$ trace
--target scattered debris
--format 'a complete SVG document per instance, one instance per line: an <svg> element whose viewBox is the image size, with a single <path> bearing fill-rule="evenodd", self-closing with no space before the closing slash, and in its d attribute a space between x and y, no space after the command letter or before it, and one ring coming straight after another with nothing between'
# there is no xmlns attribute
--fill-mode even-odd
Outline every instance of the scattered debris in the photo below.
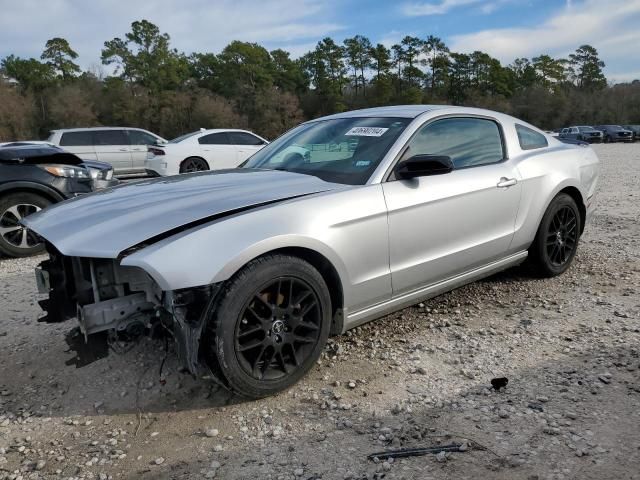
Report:
<svg viewBox="0 0 640 480"><path fill-rule="evenodd" d="M491 380L491 384L493 388L497 391L498 391L503 388L506 388L507 385L509 380L505 377L497 377L499 378L494 378Z"/></svg>
<svg viewBox="0 0 640 480"><path fill-rule="evenodd" d="M400 458L416 456L421 456L431 454L438 454L441 452L464 452L468 450L468 444L453 443L451 444L431 447L415 448L405 448L383 452L374 453L367 456L368 460L373 460L376 458L380 460L385 460L391 458Z"/></svg>

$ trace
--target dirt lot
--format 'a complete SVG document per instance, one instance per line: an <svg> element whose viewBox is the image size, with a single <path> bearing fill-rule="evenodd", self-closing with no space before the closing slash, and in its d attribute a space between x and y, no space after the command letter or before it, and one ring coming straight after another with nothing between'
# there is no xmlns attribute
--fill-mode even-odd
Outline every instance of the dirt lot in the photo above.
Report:
<svg viewBox="0 0 640 480"><path fill-rule="evenodd" d="M250 403L234 397L205 380L196 380L178 372L170 351L161 382L159 372L165 349L162 340L145 340L126 353L112 355L82 368L64 364L72 358L63 339L71 324L47 325L36 323L39 312L31 268L41 259L0 261L0 478L54 478L397 479L640 479L640 144L596 146L603 164L597 210L583 237L575 265L563 276L549 280L531 279L523 269L512 270L400 312L332 341L319 365L299 385L276 397ZM453 442L466 443L467 451L375 463L366 455L393 447L431 446ZM508 388L498 393L490 389L491 378L508 377Z"/></svg>

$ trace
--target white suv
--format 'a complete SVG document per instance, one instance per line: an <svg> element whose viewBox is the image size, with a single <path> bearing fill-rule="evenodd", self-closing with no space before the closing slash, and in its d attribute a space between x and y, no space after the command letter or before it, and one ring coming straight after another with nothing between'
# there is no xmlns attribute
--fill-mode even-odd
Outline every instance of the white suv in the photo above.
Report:
<svg viewBox="0 0 640 480"><path fill-rule="evenodd" d="M112 165L116 174L139 173L144 173L148 145L166 144L166 140L148 131L136 128L118 127L94 127L90 128L61 129L51 131L47 142L54 144L78 156L82 159L103 161Z"/></svg>

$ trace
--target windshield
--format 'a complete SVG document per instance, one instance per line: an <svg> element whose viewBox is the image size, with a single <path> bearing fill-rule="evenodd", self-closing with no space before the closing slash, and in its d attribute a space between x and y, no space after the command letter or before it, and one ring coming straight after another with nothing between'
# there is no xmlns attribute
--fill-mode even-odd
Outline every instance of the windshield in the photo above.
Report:
<svg viewBox="0 0 640 480"><path fill-rule="evenodd" d="M581 132L589 132L594 131L596 130L591 127L585 126L581 127L578 127L578 130Z"/></svg>
<svg viewBox="0 0 640 480"><path fill-rule="evenodd" d="M312 175L329 182L356 185L365 184L388 150L411 120L406 118L355 117L324 120L302 125L292 130L258 152L249 159L242 167L281 170Z"/></svg>
<svg viewBox="0 0 640 480"><path fill-rule="evenodd" d="M168 142L174 144L174 143L178 143L201 132L197 131L199 132L194 132L186 134L183 135L173 139Z"/></svg>

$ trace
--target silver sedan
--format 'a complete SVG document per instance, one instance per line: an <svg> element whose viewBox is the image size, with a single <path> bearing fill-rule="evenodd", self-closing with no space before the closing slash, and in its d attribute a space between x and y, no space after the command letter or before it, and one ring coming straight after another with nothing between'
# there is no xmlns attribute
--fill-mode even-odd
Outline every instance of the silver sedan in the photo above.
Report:
<svg viewBox="0 0 640 480"><path fill-rule="evenodd" d="M562 143L533 126L506 115L480 109L423 105L376 108L339 114L301 124L255 154L238 169L190 174L138 182L59 204L29 218L23 222L45 239L50 256L36 272L39 289L49 297L42 304L51 323L76 317L86 338L105 330L111 338L130 339L160 327L171 335L183 366L195 374L209 372L230 389L248 397L262 397L285 389L303 376L319 357L329 336L528 260L539 276L561 275L572 264L584 226L593 210L598 172L598 158L589 146Z"/></svg>

